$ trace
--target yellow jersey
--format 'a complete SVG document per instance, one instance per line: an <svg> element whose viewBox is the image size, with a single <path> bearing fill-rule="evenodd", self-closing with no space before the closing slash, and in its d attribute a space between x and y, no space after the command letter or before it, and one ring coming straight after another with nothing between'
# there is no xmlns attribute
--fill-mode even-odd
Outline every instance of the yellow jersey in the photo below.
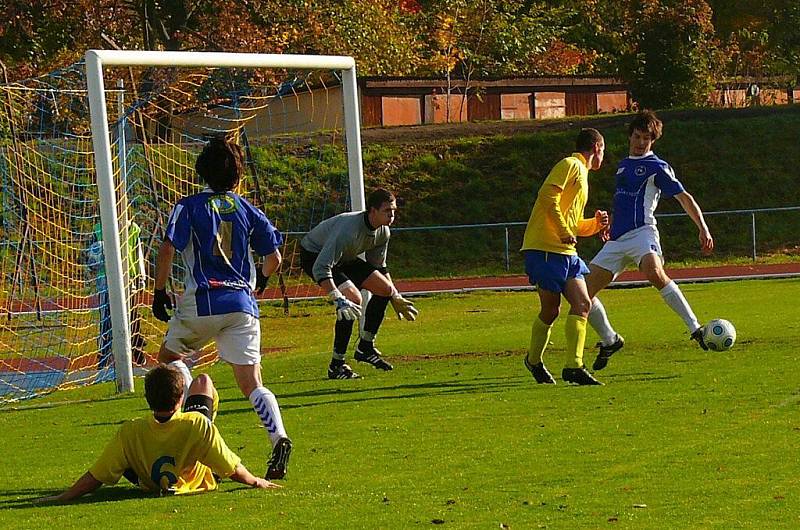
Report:
<svg viewBox="0 0 800 530"><path fill-rule="evenodd" d="M148 491L180 494L214 490L218 486L212 472L221 477L231 476L241 459L228 448L215 425L199 412L182 412L178 411L166 422L160 422L152 416L125 422L89 471L94 478L105 484L116 484L127 469L131 469L139 476L139 486Z"/></svg>
<svg viewBox="0 0 800 530"><path fill-rule="evenodd" d="M521 250L538 250L573 256L577 253L574 244L561 243L561 239L571 236L588 236L598 232L601 228L600 223L593 218L583 219L583 213L588 197L588 169L586 160L581 153L574 153L556 164L540 188L526 228Z"/></svg>

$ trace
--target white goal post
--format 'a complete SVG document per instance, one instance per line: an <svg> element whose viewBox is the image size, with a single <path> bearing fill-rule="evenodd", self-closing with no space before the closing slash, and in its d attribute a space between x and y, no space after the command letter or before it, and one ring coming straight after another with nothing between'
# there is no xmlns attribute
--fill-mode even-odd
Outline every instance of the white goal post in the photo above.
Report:
<svg viewBox="0 0 800 530"><path fill-rule="evenodd" d="M365 208L364 182L361 149L359 109L354 58L344 56L285 55L275 54L112 50L88 50L85 57L93 146L99 196L100 218L103 232L112 332L112 348L116 369L117 392L133 392L133 380L131 333L125 291L119 222L114 177L103 70L104 66L273 68L334 70L341 71L351 207L354 212Z"/></svg>

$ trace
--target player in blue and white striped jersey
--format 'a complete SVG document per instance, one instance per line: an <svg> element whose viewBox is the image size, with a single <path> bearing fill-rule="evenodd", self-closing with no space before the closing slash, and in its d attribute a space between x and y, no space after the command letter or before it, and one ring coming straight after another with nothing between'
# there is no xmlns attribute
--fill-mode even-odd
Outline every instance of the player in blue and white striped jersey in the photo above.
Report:
<svg viewBox="0 0 800 530"><path fill-rule="evenodd" d="M273 448L266 475L268 479L284 478L292 445L286 433L277 401L273 393L263 386L261 376L261 347L259 314L254 292L266 288L266 278L280 266L282 236L263 213L233 191L244 173L244 157L241 147L231 141L216 138L206 145L196 162L196 171L208 186L199 193L179 200L171 213L157 259L153 308L153 315L170 325L158 359L179 369L187 386L193 379L182 357L215 341L220 358L229 363L242 393L248 398L267 431ZM180 253L186 268L184 281L185 289L171 318L167 311L173 305L166 286L176 248ZM265 259L260 271L254 261L251 250Z"/></svg>
<svg viewBox="0 0 800 530"><path fill-rule="evenodd" d="M631 263L636 264L653 286L657 288L667 305L681 317L691 335L703 349L707 349L702 337L703 328L677 285L664 271L664 261L654 213L661 197L674 197L699 229L699 242L703 253L711 253L714 242L699 206L677 178L671 166L653 153L652 146L662 135L662 122L652 111L646 110L637 114L629 126L629 156L620 162L616 175L616 185L609 239L591 262L587 286L593 304L588 316L589 323L601 337L598 356L592 368L599 370L605 367L610 356L624 346L624 340L610 325L604 306L595 295L606 286Z"/></svg>

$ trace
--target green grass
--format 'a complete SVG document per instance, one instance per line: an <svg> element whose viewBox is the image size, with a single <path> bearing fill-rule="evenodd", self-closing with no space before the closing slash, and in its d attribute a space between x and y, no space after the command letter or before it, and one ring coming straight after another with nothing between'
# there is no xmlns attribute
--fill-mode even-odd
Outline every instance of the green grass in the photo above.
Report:
<svg viewBox="0 0 800 530"><path fill-rule="evenodd" d="M397 369L385 374L359 365L366 379L335 383L324 378L332 325L329 306L311 303L297 308L294 319L263 319L264 345L289 348L264 360L265 383L278 395L295 450L285 488L276 492L254 491L226 480L217 493L181 498L148 498L127 485L104 488L82 502L67 506L34 507L28 500L66 487L90 465L124 419L147 413L138 379L136 395L112 398L110 385L63 392L0 413L0 429L3 433L3 472L0 476L0 528L49 527L139 527L406 528L796 528L800 523L800 487L797 482L798 408L800 404L795 357L800 334L799 284L795 279L684 285L683 290L701 319L728 318L737 326L740 341L726 353L702 352L690 342L682 324L651 288L607 291L602 299L627 345L598 376L606 387L536 386L520 362L538 304L535 293L480 293L419 298L420 320L412 325L387 318L379 340ZM239 396L226 365L210 369L223 398L217 424L230 445L253 471L262 472L267 452L265 435L247 401ZM564 354L563 317L556 325L546 362L558 375Z"/></svg>

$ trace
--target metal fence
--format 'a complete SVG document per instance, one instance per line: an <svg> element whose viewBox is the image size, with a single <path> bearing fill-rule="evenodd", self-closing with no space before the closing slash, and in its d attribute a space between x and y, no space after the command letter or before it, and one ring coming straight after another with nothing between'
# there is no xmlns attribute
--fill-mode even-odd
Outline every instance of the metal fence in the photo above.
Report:
<svg viewBox="0 0 800 530"><path fill-rule="evenodd" d="M435 225L415 227L403 227L393 228L392 232L418 232L498 228L502 228L504 233L504 246L503 257L506 271L510 269L511 251L509 236L509 228L525 227L528 222L507 222L505 223L488 223L453 225ZM800 206L785 207L714 211L704 212L704 216L709 217L724 215L733 215L750 216L751 256L754 262L757 258L757 245L756 214L795 211L800 211ZM684 212L679 213L670 213L656 214L656 218L667 218L690 217Z"/></svg>

